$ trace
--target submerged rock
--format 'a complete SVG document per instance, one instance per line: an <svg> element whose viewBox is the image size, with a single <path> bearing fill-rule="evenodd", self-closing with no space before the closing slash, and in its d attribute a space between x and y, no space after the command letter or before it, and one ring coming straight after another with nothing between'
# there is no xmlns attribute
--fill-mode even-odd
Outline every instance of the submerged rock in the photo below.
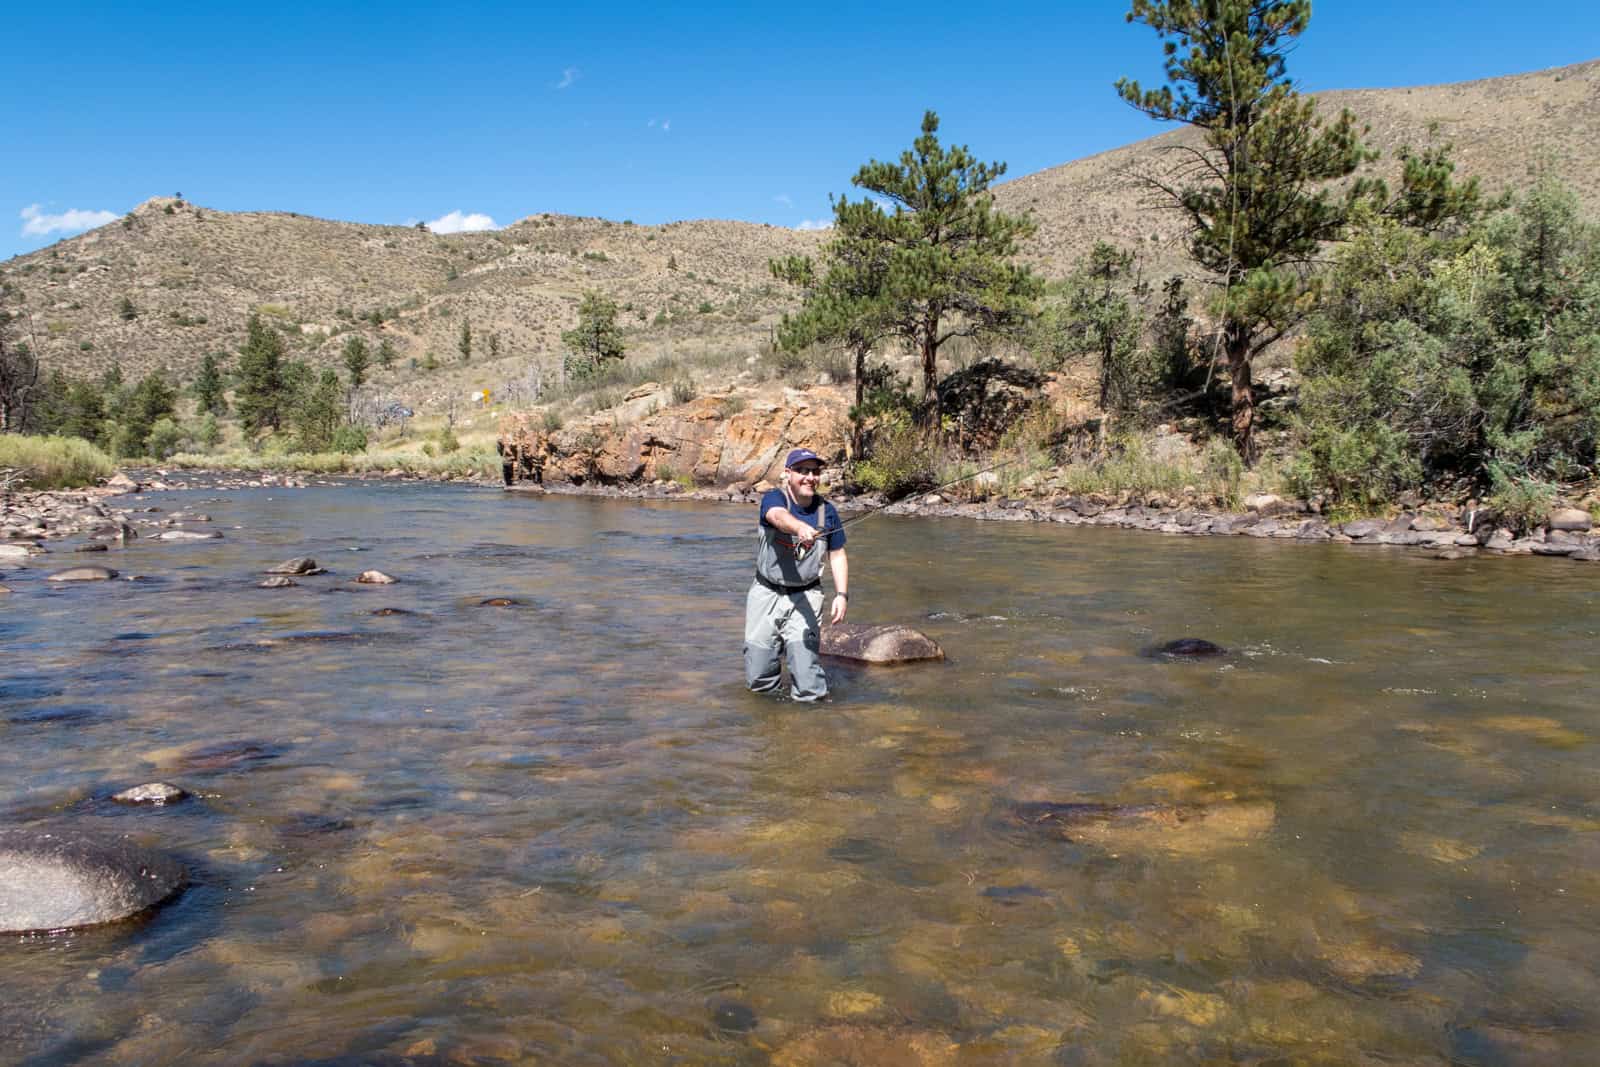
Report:
<svg viewBox="0 0 1600 1067"><path fill-rule="evenodd" d="M1173 803L1118 804L1098 802L1029 802L1010 805L1009 817L1029 831L1056 840L1117 850L1159 850L1187 853L1202 853L1256 839L1269 832L1275 821L1275 806L1271 801L1234 799L1208 803Z"/></svg>
<svg viewBox="0 0 1600 1067"><path fill-rule="evenodd" d="M45 581L56 582L67 582L100 581L117 578L118 572L109 568L98 566L82 566L58 572L47 577Z"/></svg>
<svg viewBox="0 0 1600 1067"><path fill-rule="evenodd" d="M1197 658L1219 656L1227 653L1227 649L1204 639L1189 637L1185 637L1145 648L1139 653L1148 658L1166 657L1171 658Z"/></svg>
<svg viewBox="0 0 1600 1067"><path fill-rule="evenodd" d="M381 571L375 569L371 569L362 572L354 581L364 584L396 584L397 579Z"/></svg>
<svg viewBox="0 0 1600 1067"><path fill-rule="evenodd" d="M137 845L125 838L96 836L75 831L12 829L0 831L0 933L65 930L119 921L136 915L174 896L185 884L184 868L170 858Z"/></svg>
<svg viewBox="0 0 1600 1067"><path fill-rule="evenodd" d="M175 803L187 798L190 794L182 788L164 782L156 782L133 787L114 794L112 799L120 804L162 806L171 803Z"/></svg>
<svg viewBox="0 0 1600 1067"><path fill-rule="evenodd" d="M219 531L199 531L180 529L168 529L156 535L155 539L165 541L191 541L215 539L221 539L224 535Z"/></svg>
<svg viewBox="0 0 1600 1067"><path fill-rule="evenodd" d="M875 626L841 623L826 626L822 629L820 650L823 655L880 665L895 664L925 660L942 660L946 656L939 645L920 631L900 625Z"/></svg>
<svg viewBox="0 0 1600 1067"><path fill-rule="evenodd" d="M497 607L507 607L520 605L520 601L512 598L504 597L492 597L480 601L480 606Z"/></svg>
<svg viewBox="0 0 1600 1067"><path fill-rule="evenodd" d="M325 573L324 569L318 566L315 560L309 557L297 557L285 561L274 567L268 569L265 573L276 575L312 575Z"/></svg>
<svg viewBox="0 0 1600 1067"><path fill-rule="evenodd" d="M258 584L258 588L278 588L295 587L299 585L293 579L283 575L275 575L265 579Z"/></svg>
<svg viewBox="0 0 1600 1067"><path fill-rule="evenodd" d="M269 741L242 740L215 743L184 751L178 761L178 767L192 771L204 771L225 770L273 760L282 755L287 746Z"/></svg>

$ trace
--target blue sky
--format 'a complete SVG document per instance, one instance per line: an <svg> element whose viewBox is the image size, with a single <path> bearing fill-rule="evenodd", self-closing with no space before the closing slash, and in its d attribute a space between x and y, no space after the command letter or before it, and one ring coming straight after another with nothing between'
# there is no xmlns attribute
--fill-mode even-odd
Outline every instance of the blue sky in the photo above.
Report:
<svg viewBox="0 0 1600 1067"><path fill-rule="evenodd" d="M1012 178L1152 135L1161 129L1117 100L1110 85L1121 75L1160 82L1160 42L1146 26L1125 24L1126 0L988 5L889 4L806 8L767 5L529 4L100 4L65 1L10 9L0 39L0 259L43 246L156 195L182 194L202 206L225 210L281 210L374 224L483 218L501 226L542 210L655 223L708 216L794 226L828 218L828 193L849 190L848 179L868 158L893 158L911 142L926 107L941 113L943 137L1008 165ZM1600 5L1564 0L1321 0L1289 68L1304 90L1431 84L1531 71L1600 57Z"/></svg>

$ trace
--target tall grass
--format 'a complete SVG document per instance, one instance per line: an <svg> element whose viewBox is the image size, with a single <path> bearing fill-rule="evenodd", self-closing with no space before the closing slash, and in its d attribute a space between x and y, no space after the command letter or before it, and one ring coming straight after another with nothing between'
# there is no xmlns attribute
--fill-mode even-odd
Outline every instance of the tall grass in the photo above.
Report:
<svg viewBox="0 0 1600 1067"><path fill-rule="evenodd" d="M213 454L179 453L165 461L165 465L181 469L219 469L258 472L341 474L365 474L396 470L423 477L472 476L495 480L500 479L500 460L492 451L480 448L463 448L457 451L432 455L415 452L374 452L351 454L329 453L256 453L241 451Z"/></svg>
<svg viewBox="0 0 1600 1067"><path fill-rule="evenodd" d="M20 487L39 489L56 489L88 486L110 476L117 469L111 458L92 444L80 438L55 436L48 437L0 434L0 468L20 472Z"/></svg>

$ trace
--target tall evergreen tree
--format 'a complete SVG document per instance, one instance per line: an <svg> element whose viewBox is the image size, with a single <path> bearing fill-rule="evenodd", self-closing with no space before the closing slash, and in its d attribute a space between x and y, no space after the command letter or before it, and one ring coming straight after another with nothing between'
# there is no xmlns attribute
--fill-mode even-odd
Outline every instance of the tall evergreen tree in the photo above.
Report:
<svg viewBox="0 0 1600 1067"><path fill-rule="evenodd" d="M121 429L117 443L119 453L125 455L148 454L148 438L157 421L172 414L175 409L177 393L162 371L158 370L143 377L132 390L122 408L120 419Z"/></svg>
<svg viewBox="0 0 1600 1067"><path fill-rule="evenodd" d="M68 386L66 412L59 431L64 435L79 437L101 446L108 445L108 422L104 391L98 383L89 379L71 381Z"/></svg>
<svg viewBox="0 0 1600 1067"><path fill-rule="evenodd" d="M225 415L228 409L220 363L215 353L207 353L204 357L193 387L199 413L204 414Z"/></svg>
<svg viewBox="0 0 1600 1067"><path fill-rule="evenodd" d="M240 352L238 384L235 391L235 400L239 419L246 433L259 433L267 429L275 430L281 427L288 398L284 373L285 344L280 334L253 313L247 323L247 339Z"/></svg>
<svg viewBox="0 0 1600 1067"><path fill-rule="evenodd" d="M380 366L386 369L392 366L396 355L396 351L391 341L386 337L380 341L377 351L377 360Z"/></svg>
<svg viewBox="0 0 1600 1067"><path fill-rule="evenodd" d="M1097 241L1068 279L1062 321L1068 350L1092 356L1098 364L1100 409L1130 415L1155 381L1150 359L1141 359L1140 343L1146 321L1141 306L1148 297L1148 287L1138 277L1133 254L1104 241Z"/></svg>
<svg viewBox="0 0 1600 1067"><path fill-rule="evenodd" d="M366 379L366 373L370 365L370 359L367 346L364 340L358 336L351 336L343 346L343 361L348 373L351 389L359 389Z"/></svg>
<svg viewBox="0 0 1600 1067"><path fill-rule="evenodd" d="M1146 23L1164 40L1167 86L1148 90L1127 77L1116 82L1117 93L1130 105L1158 120L1187 123L1203 132L1203 144L1176 157L1183 161L1172 172L1147 179L1189 222L1189 255L1223 287L1214 305L1231 383L1231 422L1234 443L1246 461L1255 457L1252 361L1299 322L1314 304L1315 282L1309 268L1322 243L1340 236L1354 206L1382 190L1374 180L1356 180L1335 193L1327 184L1348 177L1376 154L1364 147L1354 116L1346 109L1328 126L1316 114L1315 102L1296 93L1286 72L1286 54L1310 22L1311 0L1133 0L1127 21Z"/></svg>
<svg viewBox="0 0 1600 1067"><path fill-rule="evenodd" d="M605 361L625 358L625 348L620 329L616 322L618 310L617 303L598 291L588 291L580 302L578 323L575 329L561 333L561 341L568 346L570 353L567 365L569 376L575 378L587 377Z"/></svg>
<svg viewBox="0 0 1600 1067"><path fill-rule="evenodd" d="M469 320L464 320L459 334L457 347L462 357L463 362L470 362L473 348L473 336Z"/></svg>
<svg viewBox="0 0 1600 1067"><path fill-rule="evenodd" d="M865 256L869 271L877 271L881 253L883 277L880 293L871 302L873 316L882 314L892 328L920 358L927 415L931 425L938 425L937 361L941 346L954 337L971 337L1020 328L1032 315L1044 285L1027 268L1013 262L1021 240L1035 232L1031 219L997 212L988 186L1006 172L1004 163L980 164L966 146L945 148L938 140L939 119L931 109L924 115L920 135L896 163L870 161L851 179L854 185L872 195L853 202L842 196L835 203L834 223L840 240L879 250ZM880 206L880 199L892 204L892 213Z"/></svg>
<svg viewBox="0 0 1600 1067"><path fill-rule="evenodd" d="M850 411L852 423L852 456L859 458L864 454L865 392L870 352L894 331L893 309L887 298L889 248L882 244L840 231L823 249L821 267L809 257L789 257L769 263L773 276L803 289L805 299L799 313L784 316L778 330L778 344L794 353L816 344L838 344L852 355L855 402Z"/></svg>
<svg viewBox="0 0 1600 1067"><path fill-rule="evenodd" d="M342 419L344 409L343 386L334 370L323 370L315 385L305 390L294 411L294 422L298 437L298 449L307 452L320 452L329 450Z"/></svg>

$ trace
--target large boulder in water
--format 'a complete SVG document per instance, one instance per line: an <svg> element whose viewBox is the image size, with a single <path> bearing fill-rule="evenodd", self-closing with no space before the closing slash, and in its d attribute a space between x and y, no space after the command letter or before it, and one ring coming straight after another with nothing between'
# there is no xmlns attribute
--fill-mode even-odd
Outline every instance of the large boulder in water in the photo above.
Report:
<svg viewBox="0 0 1600 1067"><path fill-rule="evenodd" d="M61 930L109 923L129 918L174 896L185 884L184 868L173 860L120 837L94 835L68 830L0 829L0 933Z"/></svg>
<svg viewBox="0 0 1600 1067"><path fill-rule="evenodd" d="M870 625L841 623L826 626L822 629L820 650L823 655L880 665L895 664L924 660L942 660L945 654L939 645L920 631L900 625Z"/></svg>

